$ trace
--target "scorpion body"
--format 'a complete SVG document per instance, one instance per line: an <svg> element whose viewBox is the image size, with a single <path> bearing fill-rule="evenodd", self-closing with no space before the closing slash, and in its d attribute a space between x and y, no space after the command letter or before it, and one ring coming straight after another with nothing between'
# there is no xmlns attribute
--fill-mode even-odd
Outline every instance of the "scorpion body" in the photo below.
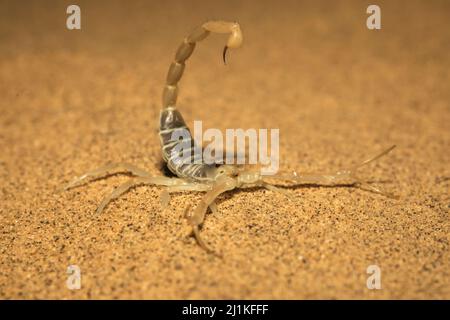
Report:
<svg viewBox="0 0 450 320"><path fill-rule="evenodd" d="M291 196L290 192L276 186L276 182L280 180L289 182L295 185L303 184L312 185L341 185L356 186L373 192L390 196L376 187L358 178L355 173L359 168L372 162L391 151L395 146L389 148L377 155L355 166L328 173L301 173L293 172L268 176L262 176L258 170L247 170L246 166L222 165L218 166L207 164L196 158L195 150L197 146L181 114L177 109L176 104L178 93L178 84L184 72L186 60L191 56L197 43L205 38L211 33L230 34L223 52L223 59L225 64L227 50L241 47L243 39L239 24L235 22L217 21L209 21L200 26L184 39L177 51L168 71L162 97L162 109L160 113L159 135L163 157L170 171L177 176L173 178L162 176L153 176L145 170L139 168L131 164L123 163L113 163L86 173L74 179L65 186L65 190L79 185L88 180L112 173L128 172L136 177L114 189L109 195L104 198L98 207L96 213L100 214L109 202L118 197L132 188L141 185L159 185L165 187L161 198L163 206L167 206L170 199L169 192L189 191L206 192L195 209L191 212L188 207L185 211L185 216L199 245L209 253L217 254L207 246L200 236L200 228L204 221L208 207L214 212L216 208L214 201L221 193L238 188L262 187ZM180 156L179 148L180 143L184 143L183 151L191 151L187 157ZM183 137L182 140L173 137Z"/></svg>

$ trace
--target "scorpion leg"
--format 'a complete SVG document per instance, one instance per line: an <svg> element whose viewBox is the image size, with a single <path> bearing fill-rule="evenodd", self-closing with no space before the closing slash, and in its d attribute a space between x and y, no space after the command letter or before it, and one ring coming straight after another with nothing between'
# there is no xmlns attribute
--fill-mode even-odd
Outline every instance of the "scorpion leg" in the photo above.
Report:
<svg viewBox="0 0 450 320"><path fill-rule="evenodd" d="M161 206L163 210L167 208L171 199L170 193L169 193L168 189L164 189L161 194L160 199Z"/></svg>
<svg viewBox="0 0 450 320"><path fill-rule="evenodd" d="M168 205L171 199L170 193L174 192L187 191L196 191L200 192L207 191L211 189L211 187L209 184L193 183L188 182L184 182L179 184L169 186L162 191L161 196L161 205L164 210Z"/></svg>
<svg viewBox="0 0 450 320"><path fill-rule="evenodd" d="M162 191L161 196L161 205L163 209L167 208L168 205L171 199L170 193L172 192L185 191L206 191L210 190L210 186L206 184L190 184L192 185L174 186L168 187L164 190ZM217 213L218 211L217 207L215 202L213 201L209 206L210 209L212 213Z"/></svg>
<svg viewBox="0 0 450 320"><path fill-rule="evenodd" d="M144 170L137 167L131 164L125 163L112 163L88 172L74 179L70 182L64 186L63 190L67 190L76 186L78 186L87 180L87 179L97 177L101 177L114 172L116 173L123 172L129 172L136 176L143 177L147 177L151 174Z"/></svg>
<svg viewBox="0 0 450 320"><path fill-rule="evenodd" d="M307 173L297 174L296 170L289 174L283 174L271 176L268 176L267 179L278 179L292 181L298 184L306 184L329 185L335 185L339 184L354 185L358 186L362 189L366 189L376 193L395 198L395 196L389 193L383 191L379 188L373 186L357 177L355 174L358 169L376 160L385 155L395 148L395 145L355 166L332 173Z"/></svg>
<svg viewBox="0 0 450 320"><path fill-rule="evenodd" d="M215 201L214 201L210 203L209 207L212 213L215 214L218 212L218 209Z"/></svg>
<svg viewBox="0 0 450 320"><path fill-rule="evenodd" d="M126 192L130 189L140 185L161 185L169 187L174 185L186 183L184 180L176 178L170 178L160 176L162 177L139 177L128 181L120 185L112 191L112 193L105 197L101 202L97 209L96 213L97 215L101 213L107 205L110 202Z"/></svg>
<svg viewBox="0 0 450 320"><path fill-rule="evenodd" d="M221 255L217 253L208 246L202 239L200 235L200 227L204 221L207 209L221 193L234 189L236 186L233 180L231 179L215 183L213 186L204 196L193 212L189 212L190 206L187 207L185 211L185 216L189 224L191 225L193 233L196 239L198 244L206 251L215 255L221 257Z"/></svg>
<svg viewBox="0 0 450 320"><path fill-rule="evenodd" d="M282 188L277 187L266 183L264 183L263 187L271 191L276 192L282 193L284 195L290 200L292 201L294 199L294 195L289 191Z"/></svg>

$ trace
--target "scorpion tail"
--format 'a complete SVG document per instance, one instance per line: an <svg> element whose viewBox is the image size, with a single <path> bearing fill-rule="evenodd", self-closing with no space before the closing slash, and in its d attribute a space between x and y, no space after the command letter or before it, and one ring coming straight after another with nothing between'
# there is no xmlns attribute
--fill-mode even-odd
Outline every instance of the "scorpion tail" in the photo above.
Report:
<svg viewBox="0 0 450 320"><path fill-rule="evenodd" d="M178 92L178 84L184 73L186 60L191 56L195 48L197 42L201 41L207 37L211 32L216 33L223 33L230 34L223 53L224 63L226 60L226 52L228 48L237 48L241 46L243 38L239 24L234 22L216 21L209 21L197 28L188 36L184 40L178 49L168 71L162 97L162 109L160 113L160 121L159 134L162 151L162 156L171 172L180 177L195 171L197 175L203 177L205 172L202 168L198 170L190 164L194 162L189 156L185 159L178 157L180 148L188 154L196 154L195 149L200 147L195 142L187 125L181 114L176 107Z"/></svg>
<svg viewBox="0 0 450 320"><path fill-rule="evenodd" d="M184 72L186 60L191 56L195 48L197 42L201 41L207 37L211 33L230 34L226 46L224 47L223 56L224 63L226 64L226 54L228 49L238 48L242 45L243 39L242 32L238 23L234 22L218 21L208 21L196 29L188 36L184 40L176 52L174 61L172 63L169 68L163 93L163 97L162 101L163 105L163 109L170 107L175 107L178 94L178 84Z"/></svg>

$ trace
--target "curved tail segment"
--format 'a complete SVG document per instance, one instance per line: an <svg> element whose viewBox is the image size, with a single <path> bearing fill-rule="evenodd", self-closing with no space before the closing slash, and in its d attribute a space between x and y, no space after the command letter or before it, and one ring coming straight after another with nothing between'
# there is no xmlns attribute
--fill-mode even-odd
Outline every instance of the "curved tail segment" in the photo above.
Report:
<svg viewBox="0 0 450 320"><path fill-rule="evenodd" d="M242 33L239 24L235 22L215 21L209 21L194 30L189 36L185 38L183 42L178 49L175 56L175 61L170 65L166 80L166 84L164 88L162 101L163 105L163 109L170 107L175 107L178 93L178 83L182 76L185 68L185 62L192 54L195 48L197 42L201 41L207 37L211 33L230 34L226 45L224 49L224 62L227 49L231 49L238 48L242 45L243 39Z"/></svg>
<svg viewBox="0 0 450 320"><path fill-rule="evenodd" d="M160 130L159 134L163 153L163 157L171 171L179 177L204 178L205 174L201 164L191 165L179 161L179 157L171 158L173 150L181 140L173 140L172 136L188 136L184 141L191 139L192 148L194 148L194 142L185 122L180 112L176 109L176 105L178 94L178 84L185 70L185 62L192 54L195 48L197 42L201 41L207 37L210 33L230 34L223 52L224 64L226 61L226 53L228 49L238 48L242 45L243 37L239 24L235 22L217 21L209 21L197 28L188 36L187 36L176 52L174 61L171 64L168 71L162 97L162 109L160 115ZM185 134L180 134L182 129ZM175 131L180 130L180 132Z"/></svg>

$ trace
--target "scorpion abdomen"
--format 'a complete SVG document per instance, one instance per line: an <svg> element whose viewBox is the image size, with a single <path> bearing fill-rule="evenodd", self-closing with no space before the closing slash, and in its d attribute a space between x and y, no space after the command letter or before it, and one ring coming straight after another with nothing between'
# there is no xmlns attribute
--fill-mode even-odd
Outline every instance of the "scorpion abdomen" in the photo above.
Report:
<svg viewBox="0 0 450 320"><path fill-rule="evenodd" d="M208 180L208 172L216 165L202 164L201 153L196 154L197 145L180 112L174 107L169 107L162 110L160 116L160 129L159 133L162 150L162 155L170 171L179 177L195 180Z"/></svg>

